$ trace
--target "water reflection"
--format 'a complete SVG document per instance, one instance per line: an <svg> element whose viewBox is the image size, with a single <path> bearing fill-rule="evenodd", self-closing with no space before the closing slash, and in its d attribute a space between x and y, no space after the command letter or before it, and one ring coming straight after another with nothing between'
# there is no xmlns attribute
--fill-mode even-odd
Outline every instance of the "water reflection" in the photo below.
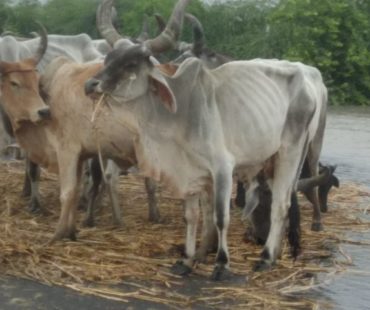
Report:
<svg viewBox="0 0 370 310"><path fill-rule="evenodd" d="M338 164L337 173L342 180L349 180L365 184L370 187L370 108L338 108L329 110L329 112L322 154L322 159L325 163Z"/></svg>

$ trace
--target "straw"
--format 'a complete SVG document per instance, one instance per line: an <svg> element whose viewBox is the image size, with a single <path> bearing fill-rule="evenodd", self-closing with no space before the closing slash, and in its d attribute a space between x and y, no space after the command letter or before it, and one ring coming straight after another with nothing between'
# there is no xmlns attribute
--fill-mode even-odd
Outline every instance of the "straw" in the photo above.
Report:
<svg viewBox="0 0 370 310"><path fill-rule="evenodd" d="M127 303L134 299L156 303L176 309L189 309L207 305L215 309L223 309L228 306L234 309L306 309L330 308L329 304L322 301L316 301L307 293L328 285L336 277L344 272L352 263L352 259L344 250L340 244L348 243L369 246L367 241L353 240L344 234L348 231L363 233L370 231L370 223L358 217L368 201L369 190L356 184L342 184L340 189L333 190L329 198L329 212L323 215L324 232L311 232L312 206L300 196L302 215L302 253L295 263L290 259L288 243L284 240L282 257L271 271L260 273L252 273L253 264L259 259L261 247L243 242L245 226L241 219L241 210L235 207L231 209L231 222L229 230L229 247L232 272L238 280L218 283L208 281L213 268L215 255L211 253L206 264L199 264L190 277L184 278L171 274L170 268L181 256L179 249L184 242L185 228L181 201L169 198L171 194L159 188L158 203L162 216L162 223L150 223L147 218L147 203L143 176L130 175L120 178L120 205L124 210L125 228L116 229L112 224L112 216L107 197L102 202L103 206L96 215L97 228L83 228L80 224L84 216L84 211L78 211L78 242L64 240L51 245L45 245L53 235L60 211L58 182L57 176L43 172L40 184L42 203L50 212L49 216L29 214L26 208L28 201L20 196L23 179L23 164L16 161L0 164L0 235L0 270L2 274L31 279L45 284L63 286L78 292ZM355 270L348 271L355 274Z"/></svg>

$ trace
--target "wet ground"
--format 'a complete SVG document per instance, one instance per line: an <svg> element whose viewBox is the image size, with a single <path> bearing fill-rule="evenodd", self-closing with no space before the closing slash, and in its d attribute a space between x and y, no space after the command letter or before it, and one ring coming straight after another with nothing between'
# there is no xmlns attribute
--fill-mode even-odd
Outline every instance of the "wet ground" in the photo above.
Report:
<svg viewBox="0 0 370 310"><path fill-rule="evenodd" d="M338 167L336 173L342 182L353 181L370 187L370 109L349 108L345 109L332 109L329 114L322 159L324 163L336 164ZM64 309L89 309L93 310L97 309L166 309L165 305L134 300L127 304L122 303L76 293L71 290L60 287L43 285L29 280L24 280L12 277L0 278L0 310L27 309ZM370 267L368 263L370 256L370 247L354 245L344 245L343 249L353 258L354 265L350 267L359 274L345 273L337 278L319 292L314 292L310 294L322 300L329 300L334 305L334 309L350 309L361 310L370 309ZM370 234L354 235L349 232L349 237L358 240L370 240ZM198 284L196 278L185 285L185 290L192 291ZM369 200L363 206L370 205ZM363 216L370 218L368 214Z"/></svg>
<svg viewBox="0 0 370 310"><path fill-rule="evenodd" d="M370 108L337 108L330 110L322 156L322 160L326 163L336 164L338 166L336 172L342 182L350 181L357 182L370 188ZM335 305L335 309L345 310L349 309L358 310L370 309L370 246L348 245L344 245L343 248L353 259L354 264L353 269L360 273L356 275L347 273L340 277L335 279L328 287L324 289L323 294L331 299ZM353 234L349 232L349 237L356 240L370 240L370 233L362 234ZM364 201L364 208L370 206L370 200ZM363 216L370 220L370 207L368 214Z"/></svg>

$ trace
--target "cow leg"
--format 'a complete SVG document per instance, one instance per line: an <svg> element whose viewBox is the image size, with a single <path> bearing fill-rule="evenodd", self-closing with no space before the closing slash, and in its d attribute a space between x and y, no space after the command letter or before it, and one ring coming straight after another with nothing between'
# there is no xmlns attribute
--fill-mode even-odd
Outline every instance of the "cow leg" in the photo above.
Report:
<svg viewBox="0 0 370 310"><path fill-rule="evenodd" d="M194 264L195 258L196 242L196 238L197 228L199 216L199 196L197 195L187 197L184 203L185 214L186 230L185 258L175 263L171 270L174 273L180 275L186 275L190 273Z"/></svg>
<svg viewBox="0 0 370 310"><path fill-rule="evenodd" d="M29 208L32 212L36 212L40 210L40 211L44 212L47 210L44 210L41 206L40 201L39 188L40 168L38 165L30 161L29 160L28 171L28 176L30 180L31 186L31 198Z"/></svg>
<svg viewBox="0 0 370 310"><path fill-rule="evenodd" d="M82 165L79 161L79 158L72 151L59 154L58 158L60 185L60 193L61 211L56 230L51 242L65 238L69 238L72 240L76 240L76 233L74 225L75 211L78 197L79 180L82 169Z"/></svg>
<svg viewBox="0 0 370 310"><path fill-rule="evenodd" d="M221 280L227 276L229 267L229 256L227 242L227 235L230 218L230 201L232 190L232 166L227 164L223 168L223 170L216 174L214 180L214 219L218 234L218 249L216 257L216 264L211 278L214 280Z"/></svg>
<svg viewBox="0 0 370 310"><path fill-rule="evenodd" d="M294 191L291 196L291 204L288 212L289 222L288 234L288 238L291 248L291 254L294 259L297 257L300 251L300 232L301 234L300 226L300 211L298 203L297 195L296 191Z"/></svg>
<svg viewBox="0 0 370 310"><path fill-rule="evenodd" d="M26 156L25 161L25 167L24 180L22 192L22 196L25 197L30 197L31 195L31 182L29 176L29 167L30 161Z"/></svg>
<svg viewBox="0 0 370 310"><path fill-rule="evenodd" d="M69 237L72 241L76 241L76 218L77 208L79 196L79 192L82 175L83 165L83 161L79 160L77 164L76 179L76 186L74 192L73 191L72 203L69 214L68 218L67 229Z"/></svg>
<svg viewBox="0 0 370 310"><path fill-rule="evenodd" d="M157 188L157 183L153 180L149 178L145 178L145 186L147 194L148 200L149 221L156 223L160 222L160 213L157 204L156 192Z"/></svg>
<svg viewBox="0 0 370 310"><path fill-rule="evenodd" d="M40 212L44 214L48 214L48 211L44 208L42 206L40 202L39 185L40 171L40 167L36 164L31 161L27 158L25 163L26 167L25 179L23 191L23 195L24 197L27 193L29 197L30 195L30 200L28 208L32 213L36 212Z"/></svg>
<svg viewBox="0 0 370 310"><path fill-rule="evenodd" d="M101 186L102 180L102 173L99 162L97 158L93 158L89 166L90 173L92 180L92 185L88 192L87 196L87 210L85 219L83 221L82 225L84 226L91 227L95 226L95 215L94 217L96 207L97 199L99 192L99 187Z"/></svg>
<svg viewBox="0 0 370 310"><path fill-rule="evenodd" d="M216 226L215 227L213 216L213 209L210 204L209 197L208 193L205 192L201 194L200 204L202 209L203 222L202 225L202 235L200 245L197 251L196 250L195 258L197 262L205 262L208 253L217 251L218 243L218 238Z"/></svg>
<svg viewBox="0 0 370 310"><path fill-rule="evenodd" d="M108 161L106 170L105 168L106 183L107 181L106 187L107 185L108 195L109 195L112 209L113 219L114 225L119 227L124 225L123 224L122 215L122 210L119 204L118 197L117 189L117 185L120 173L120 170L113 161L109 160Z"/></svg>
<svg viewBox="0 0 370 310"><path fill-rule="evenodd" d="M305 194L307 198L313 205L313 216L312 221L311 230L316 231L321 231L323 228L321 221L321 214L319 200L318 192L318 188L317 186L309 188L305 192ZM315 156L315 152L312 151L310 146L310 148L306 158L309 169L310 177L315 176L317 176L319 172L319 160L318 156Z"/></svg>
<svg viewBox="0 0 370 310"><path fill-rule="evenodd" d="M243 182L239 181L237 181L237 186L235 202L236 205L241 208L244 208L246 201L245 194L246 190Z"/></svg>
<svg viewBox="0 0 370 310"><path fill-rule="evenodd" d="M86 160L83 166L82 178L81 183L82 188L81 193L79 200L78 209L87 211L88 207L88 202L91 189L93 185L93 178L91 174L91 169L90 160Z"/></svg>
<svg viewBox="0 0 370 310"><path fill-rule="evenodd" d="M303 157L306 153L307 145L302 138L300 141L293 143L289 143L290 147L282 148L277 155L275 163L274 176L272 183L271 225L267 240L263 251L261 255L261 260L255 265L254 270L259 271L270 269L273 264L275 264L277 257L280 255L282 238L284 235L284 228L288 213L288 209L291 203L291 195L298 177L297 172L299 172L303 164Z"/></svg>

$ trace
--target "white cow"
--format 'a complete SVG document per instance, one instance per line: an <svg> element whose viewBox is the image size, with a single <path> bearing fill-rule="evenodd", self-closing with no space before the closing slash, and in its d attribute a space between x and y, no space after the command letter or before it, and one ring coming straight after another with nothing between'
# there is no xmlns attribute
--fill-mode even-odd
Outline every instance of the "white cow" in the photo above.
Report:
<svg viewBox="0 0 370 310"><path fill-rule="evenodd" d="M177 270L181 273L190 271L196 255L195 246L199 195L204 191L208 191L212 200L211 205L219 239L219 244L213 278L217 279L223 276L229 265L227 242L227 231L229 223L229 206L233 174L250 182L267 163L274 168L269 180L272 193L271 229L257 269L271 266L279 255L283 230L291 195L296 186L298 175L309 146L314 140L325 105L327 93L319 71L299 63L268 64L257 61L237 61L228 63L214 70L207 69L199 59L189 58L177 68L158 66L150 54L166 48L147 44L134 45L121 37L111 29L106 38L114 46L114 50L106 56L104 69L86 83L86 92L95 96L104 93L113 113L121 113L121 121L135 136L135 150L140 170L147 176L163 181L172 188L175 196L184 198L186 202L185 217L187 221L186 250L187 257Z"/></svg>

